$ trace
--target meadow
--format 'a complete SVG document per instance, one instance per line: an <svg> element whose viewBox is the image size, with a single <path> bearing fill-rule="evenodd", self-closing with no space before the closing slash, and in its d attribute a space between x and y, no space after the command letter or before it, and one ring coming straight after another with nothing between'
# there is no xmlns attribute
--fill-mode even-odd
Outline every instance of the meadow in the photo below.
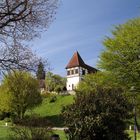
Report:
<svg viewBox="0 0 140 140"><path fill-rule="evenodd" d="M72 103L73 103L74 99L74 96L73 96L67 95L69 96L50 96L44 97L42 104L36 107L35 109L27 111L26 115L28 116L32 115L36 115L40 117L41 118L46 118L51 122L53 127L63 127L63 122L60 116L61 111L63 107ZM9 126L5 126L5 121L0 121L0 140L9 140L9 137L11 124L9 122ZM59 135L61 139L62 140L66 140L66 137L64 131L58 130L54 130L56 131L52 131L56 134L60 134ZM53 100L54 98L54 101L51 102L51 100Z"/></svg>
<svg viewBox="0 0 140 140"><path fill-rule="evenodd" d="M72 104L74 100L74 96L70 96L70 95L68 96L60 96L52 97L54 96L48 97L44 97L44 99L41 105L40 105L33 110L28 111L28 112L25 114L31 116L29 115L35 114L41 117L42 118L47 118L51 123L52 121L53 127L62 127L64 126L63 121L61 118L60 114L63 107L67 105ZM4 121L0 121L0 140L9 140L8 138L10 131L10 130L9 126L5 126L4 127L5 123ZM56 134L60 134L59 135L61 139L62 140L66 140L66 137L64 131L58 130L54 130L56 131L52 131ZM130 135L132 139L133 140L133 131L127 131ZM140 140L140 134L137 134L137 140ZM50 101L53 100L52 102Z"/></svg>
<svg viewBox="0 0 140 140"><path fill-rule="evenodd" d="M52 96L44 98L44 99L41 105L37 107L33 110L30 110L32 111L27 113L28 115L35 114L36 114L43 118L43 117L48 119L52 124L55 127L63 127L64 123L63 125L63 121L60 115L63 108L63 107L73 103L74 99L74 96L69 95L67 96L62 96L56 95L58 96Z"/></svg>

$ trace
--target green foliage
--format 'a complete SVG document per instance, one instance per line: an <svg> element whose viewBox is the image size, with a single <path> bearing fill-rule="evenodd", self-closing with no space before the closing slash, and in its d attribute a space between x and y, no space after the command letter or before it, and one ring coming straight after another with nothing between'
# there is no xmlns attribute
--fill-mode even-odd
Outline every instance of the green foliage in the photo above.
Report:
<svg viewBox="0 0 140 140"><path fill-rule="evenodd" d="M45 75L44 64L41 62L39 62L39 63L36 75L37 79L40 80L45 79Z"/></svg>
<svg viewBox="0 0 140 140"><path fill-rule="evenodd" d="M53 103L57 100L57 97L55 96L51 96L50 101L48 102Z"/></svg>
<svg viewBox="0 0 140 140"><path fill-rule="evenodd" d="M5 118L4 121L7 122L11 122L11 119L9 118Z"/></svg>
<svg viewBox="0 0 140 140"><path fill-rule="evenodd" d="M66 83L66 79L60 76L61 75L56 75L50 72L49 71L46 75L46 86L48 91L50 92L54 91L59 93L62 92L65 87Z"/></svg>
<svg viewBox="0 0 140 140"><path fill-rule="evenodd" d="M65 120L65 124L69 129L69 135L71 140L102 140L129 140L128 136L125 132L126 128L126 124L125 120L131 118L131 114L130 111L132 110L132 106L129 103L126 97L123 95L121 90L113 89L105 89L99 88L94 92L84 94L83 92L77 93L77 98L75 99L75 103L71 105L66 107L63 111L63 116Z"/></svg>
<svg viewBox="0 0 140 140"><path fill-rule="evenodd" d="M10 128L6 127L0 127L0 131L1 129L0 134L0 139L5 140L10 140L9 135L10 132L11 134ZM65 135L64 131L52 131L56 134L59 134L61 140L67 140L66 136ZM133 140L134 135L133 137L134 134L133 133L135 132L131 131L127 131L127 134L128 132L131 137ZM140 140L140 133L137 133L137 140Z"/></svg>
<svg viewBox="0 0 140 140"><path fill-rule="evenodd" d="M0 120L2 120L6 117L4 113L5 112L0 112Z"/></svg>
<svg viewBox="0 0 140 140"><path fill-rule="evenodd" d="M116 81L118 84L119 85L123 86L128 93L129 91L129 95L132 101L132 98L135 98L135 104L137 107L138 112L136 113L140 116L140 68L140 18L136 18L136 19L131 20L124 24L117 26L112 32L112 37L109 37L105 39L103 43L104 43L105 49L102 53L100 57L99 67L105 71L107 71L111 73L116 77ZM132 92L130 92L130 89L133 87L135 90Z"/></svg>
<svg viewBox="0 0 140 140"><path fill-rule="evenodd" d="M11 135L13 137L14 132L12 131L11 130L9 127L4 127L0 126L0 139L3 140L11 140L11 137L10 139ZM57 131L59 130L51 132L59 135L61 140L67 140L66 136L65 135L64 131ZM51 134L50 131L49 134ZM48 140L48 139L47 138L47 140ZM138 140L139 140L139 139L138 138ZM9 135L10 135L10 136L9 136Z"/></svg>
<svg viewBox="0 0 140 140"><path fill-rule="evenodd" d="M140 90L140 45L140 18L139 18L128 21L127 23L117 26L113 32L112 30L112 37L109 37L104 40L105 51L101 53L99 65L100 68L113 73L116 77L119 83L122 84L128 88L130 89L133 85L138 90Z"/></svg>
<svg viewBox="0 0 140 140"><path fill-rule="evenodd" d="M128 131L126 132L129 133L130 136L132 140L134 139L134 131L131 130L130 132L130 130ZM140 133L137 132L137 140L140 140Z"/></svg>
<svg viewBox="0 0 140 140"><path fill-rule="evenodd" d="M3 86L1 86L0 89L0 98L1 96L0 101L0 110L1 114L4 114L4 112L10 112L11 108L10 106L12 103L11 99L12 97L10 93L5 93L6 88Z"/></svg>
<svg viewBox="0 0 140 140"><path fill-rule="evenodd" d="M13 71L15 72L10 72L9 74L5 76L3 81L2 82L1 90L0 95L1 96L3 97L0 102L4 106L0 106L0 110L3 112L11 112L11 113L16 115L18 118L22 119L26 110L32 108L41 103L42 99L39 91L38 82L34 77L30 74L26 72L20 71Z"/></svg>
<svg viewBox="0 0 140 140"><path fill-rule="evenodd" d="M115 76L114 78L114 75L108 72L97 72L97 73L85 75L83 78L82 82L80 82L79 87L78 85L77 91L81 91L85 93L87 93L91 92L96 91L96 90L98 87L102 87L104 89L112 89L112 87L114 88L118 88L123 89L123 87L116 82L117 80Z"/></svg>
<svg viewBox="0 0 140 140"><path fill-rule="evenodd" d="M49 72L46 74L46 76L45 80L47 89L49 92L53 90L53 80L52 76L53 78L53 73Z"/></svg>
<svg viewBox="0 0 140 140"><path fill-rule="evenodd" d="M10 139L13 140L49 140L50 138L51 133L52 133L49 128L43 128L39 127L41 128L33 127L15 127L11 129L12 133L11 132Z"/></svg>

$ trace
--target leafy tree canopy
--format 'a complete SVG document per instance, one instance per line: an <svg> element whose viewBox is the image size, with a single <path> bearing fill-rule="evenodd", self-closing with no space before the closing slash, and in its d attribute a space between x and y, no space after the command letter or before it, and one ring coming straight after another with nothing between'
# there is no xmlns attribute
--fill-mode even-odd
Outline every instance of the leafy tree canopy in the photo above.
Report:
<svg viewBox="0 0 140 140"><path fill-rule="evenodd" d="M100 57L99 67L104 70L107 71L112 72L112 74L116 77L118 82L129 89L133 86L134 86L136 90L140 91L140 18L136 18L136 19L131 20L124 24L117 26L112 32L112 37L109 37L105 39L103 43L105 47L105 51L103 52L102 53Z"/></svg>
<svg viewBox="0 0 140 140"><path fill-rule="evenodd" d="M135 96L135 103L133 103L137 106L137 110L140 112L140 18L136 18L131 20L130 20L124 24L117 26L112 32L112 37L107 37L104 41L103 43L105 47L105 49L101 54L99 63L99 67L103 70L113 74L116 79L116 82L128 91L132 101ZM140 113L138 113L139 116L140 114Z"/></svg>
<svg viewBox="0 0 140 140"><path fill-rule="evenodd" d="M60 92L63 91L66 85L66 79L62 77L59 75L54 74L50 72L49 71L46 75L46 84L47 90L51 92L52 91Z"/></svg>
<svg viewBox="0 0 140 140"><path fill-rule="evenodd" d="M7 75L5 75L4 79L2 82L0 94L3 98L0 98L0 103L4 105L2 106L0 106L0 110L3 111L11 112L11 113L15 114L18 118L22 119L24 117L24 113L25 113L27 109L30 109L36 106L41 103L42 100L41 97L39 90L38 81L30 74L26 72L22 71L13 71L15 72L11 72Z"/></svg>
<svg viewBox="0 0 140 140"><path fill-rule="evenodd" d="M103 89L99 87L93 92L89 92L88 94L81 91L81 92L77 93L77 96L75 100L75 103L71 105L64 108L62 115L63 115L65 121L65 125L69 128L68 135L69 133L70 140L82 140L111 140L115 139L116 140L129 140L128 136L125 132L126 128L126 120L132 117L130 112L132 109L132 107L125 96L123 95L121 90L119 89Z"/></svg>
<svg viewBox="0 0 140 140"><path fill-rule="evenodd" d="M115 88L119 89L117 88L123 89L123 87L116 82L117 80L116 78L112 73L108 72L97 72L97 73L85 75L83 78L83 79L82 83L81 81L78 87L77 91L81 91L85 93L87 93L91 92L96 91L96 90L98 87L102 87L104 89L112 89L112 87Z"/></svg>

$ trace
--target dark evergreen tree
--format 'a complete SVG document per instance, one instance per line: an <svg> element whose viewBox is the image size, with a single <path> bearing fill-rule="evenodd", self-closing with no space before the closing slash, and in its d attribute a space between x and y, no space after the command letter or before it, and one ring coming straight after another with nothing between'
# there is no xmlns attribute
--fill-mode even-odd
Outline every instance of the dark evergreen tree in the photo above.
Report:
<svg viewBox="0 0 140 140"><path fill-rule="evenodd" d="M40 61L38 66L38 70L37 71L36 76L38 80L45 80L45 71L44 64Z"/></svg>

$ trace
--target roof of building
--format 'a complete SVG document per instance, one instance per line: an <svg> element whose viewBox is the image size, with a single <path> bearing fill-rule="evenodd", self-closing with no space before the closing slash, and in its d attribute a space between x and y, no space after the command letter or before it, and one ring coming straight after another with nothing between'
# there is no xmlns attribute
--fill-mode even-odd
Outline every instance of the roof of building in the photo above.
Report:
<svg viewBox="0 0 140 140"><path fill-rule="evenodd" d="M67 63L66 69L69 68L80 66L84 66L85 64L83 60L79 54L78 52L75 52L68 64Z"/></svg>
<svg viewBox="0 0 140 140"><path fill-rule="evenodd" d="M98 70L86 64L85 63L78 52L79 51L76 51L69 62L66 67L66 69L80 66L87 69L89 72L95 72Z"/></svg>

